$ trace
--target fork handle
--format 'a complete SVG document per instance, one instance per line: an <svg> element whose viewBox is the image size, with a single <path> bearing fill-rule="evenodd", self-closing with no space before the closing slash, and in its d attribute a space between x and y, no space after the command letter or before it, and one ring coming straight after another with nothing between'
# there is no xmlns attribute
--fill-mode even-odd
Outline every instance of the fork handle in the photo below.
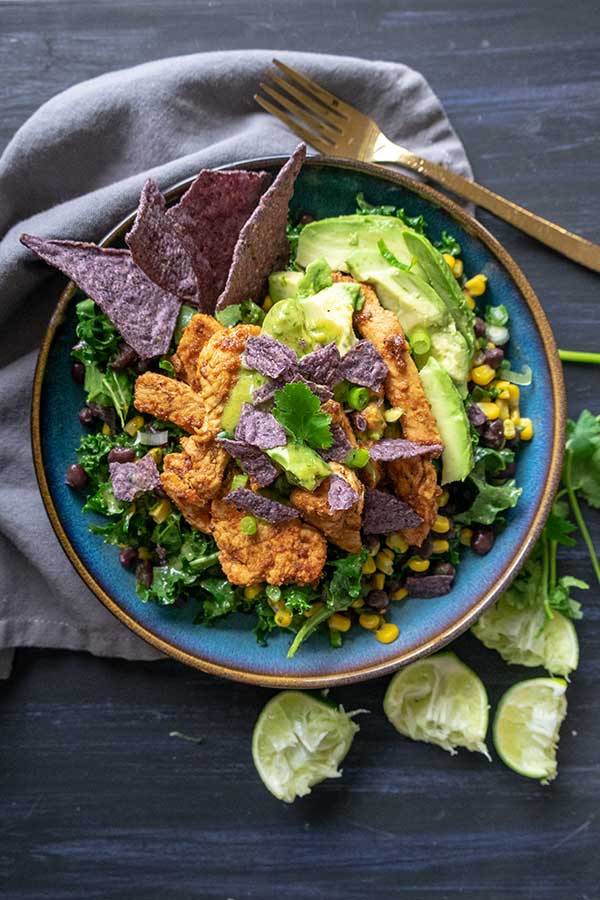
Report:
<svg viewBox="0 0 600 900"><path fill-rule="evenodd" d="M508 200L486 188L459 175L440 165L421 158L390 142L378 147L373 157L373 162L394 162L436 182L455 194L473 202L480 207L485 209L556 251L576 262L596 272L600 272L600 246L553 223Z"/></svg>

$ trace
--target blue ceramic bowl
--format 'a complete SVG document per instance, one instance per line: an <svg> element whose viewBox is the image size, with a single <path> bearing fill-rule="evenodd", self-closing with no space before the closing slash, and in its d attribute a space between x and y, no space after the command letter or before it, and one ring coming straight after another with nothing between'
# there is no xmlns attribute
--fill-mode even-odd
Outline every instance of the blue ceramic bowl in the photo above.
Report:
<svg viewBox="0 0 600 900"><path fill-rule="evenodd" d="M547 515L558 480L562 456L565 406L562 372L549 324L532 289L510 256L479 223L441 194L406 177L377 167L322 159L308 159L298 179L292 206L294 212L310 212L318 218L354 212L356 194L361 191L371 203L403 207L411 215L423 214L429 225L428 235L435 241L446 228L459 240L467 273L483 272L489 277L486 300L495 305L502 303L509 309L511 324L510 356L516 368L527 362L534 371L533 385L522 390L522 412L533 420L536 440L524 446L519 456L517 478L524 491L516 509L508 514L508 525L485 558L465 553L451 594L430 600L412 599L394 605L388 618L399 626L400 638L386 646L358 627L347 634L342 650L331 649L326 636L315 635L291 661L285 657L291 638L286 631L273 633L266 648L256 643L250 618L238 613L214 628L193 625L193 609L164 608L140 602L135 593L134 576L119 566L117 550L87 530L95 516L81 514L82 499L64 484L64 476L82 432L77 415L83 401L82 389L71 380L69 350L75 342L75 319L72 284L66 289L52 319L40 353L35 378L32 421L34 459L41 492L54 529L71 562L100 601L136 633L162 651L186 663L218 675L269 686L317 687L356 681L390 672L403 664L439 649L466 629L510 583L535 541ZM238 167L278 169L283 160L271 159L240 163ZM106 237L104 244L118 242L132 223L133 214ZM168 196L172 201L186 189L188 182L173 187Z"/></svg>

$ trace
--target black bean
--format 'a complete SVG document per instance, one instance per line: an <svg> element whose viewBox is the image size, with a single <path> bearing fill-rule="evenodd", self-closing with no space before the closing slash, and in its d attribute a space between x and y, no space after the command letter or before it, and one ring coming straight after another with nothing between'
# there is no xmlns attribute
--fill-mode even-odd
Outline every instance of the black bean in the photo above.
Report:
<svg viewBox="0 0 600 900"><path fill-rule="evenodd" d="M380 543L375 535L367 535L364 540L364 544L366 548L370 551L372 551L379 547Z"/></svg>
<svg viewBox="0 0 600 900"><path fill-rule="evenodd" d="M313 214L308 213L304 213L300 218L298 223L304 226L314 221L315 217Z"/></svg>
<svg viewBox="0 0 600 900"><path fill-rule="evenodd" d="M82 489L88 483L88 477L84 468L79 464L73 464L68 469L65 478L65 483L73 489L78 490Z"/></svg>
<svg viewBox="0 0 600 900"><path fill-rule="evenodd" d="M88 406L91 411L93 416L103 422L109 425L112 434L116 433L117 427L117 423L116 410L112 407L102 406L91 401Z"/></svg>
<svg viewBox="0 0 600 900"><path fill-rule="evenodd" d="M369 607L379 612L384 612L390 606L390 599L388 593L382 590L371 590L366 598L366 602Z"/></svg>
<svg viewBox="0 0 600 900"><path fill-rule="evenodd" d="M519 447L521 439L520 436L520 432L518 428L516 430L515 437L506 442L506 447L514 451L517 451Z"/></svg>
<svg viewBox="0 0 600 900"><path fill-rule="evenodd" d="M495 477L499 480L504 481L514 477L516 470L516 464L514 461L507 464L504 470L500 471Z"/></svg>
<svg viewBox="0 0 600 900"><path fill-rule="evenodd" d="M432 571L432 575L442 575L455 576L456 572L454 565L448 562L438 562L433 565Z"/></svg>
<svg viewBox="0 0 600 900"><path fill-rule="evenodd" d="M495 536L493 531L490 527L478 526L473 530L473 534L471 540L471 549L478 555L486 555L491 549L494 543Z"/></svg>
<svg viewBox="0 0 600 900"><path fill-rule="evenodd" d="M184 595L179 595L175 600L173 605L177 608L181 608L185 607L188 602L189 598Z"/></svg>
<svg viewBox="0 0 600 900"><path fill-rule="evenodd" d="M487 418L485 414L477 404L471 404L468 408L467 412L470 423L474 428L478 430L487 424Z"/></svg>
<svg viewBox="0 0 600 900"><path fill-rule="evenodd" d="M484 337L486 332L486 323L481 317L477 316L474 321L474 329L476 337Z"/></svg>
<svg viewBox="0 0 600 900"><path fill-rule="evenodd" d="M119 560L122 566L127 569L131 569L133 565L137 558L137 553L135 549L131 547L127 546L127 547L122 548L119 554Z"/></svg>
<svg viewBox="0 0 600 900"><path fill-rule="evenodd" d="M72 380L81 385L84 383L85 375L85 369L84 364L78 361L72 362L71 371Z"/></svg>
<svg viewBox="0 0 600 900"><path fill-rule="evenodd" d="M90 426L93 422L95 417L91 409L87 405L79 411L78 416L80 423L85 426Z"/></svg>
<svg viewBox="0 0 600 900"><path fill-rule="evenodd" d="M135 453L133 449L124 447L115 447L109 453L107 459L109 463L117 462L119 463L132 462L135 458Z"/></svg>
<svg viewBox="0 0 600 900"><path fill-rule="evenodd" d="M415 555L417 555L424 559L428 559L432 555L433 551L433 542L434 538L429 534L423 542L420 547L414 549Z"/></svg>
<svg viewBox="0 0 600 900"><path fill-rule="evenodd" d="M483 428L481 434L481 441L484 446L494 449L501 449L504 444L504 427L501 419L497 419L488 422Z"/></svg>
<svg viewBox="0 0 600 900"><path fill-rule="evenodd" d="M140 560L136 568L136 578L138 582L147 587L152 586L153 576L153 568L151 560Z"/></svg>
<svg viewBox="0 0 600 900"><path fill-rule="evenodd" d="M142 374L146 372L150 368L152 360L148 358L139 358L135 365L135 369L138 374Z"/></svg>
<svg viewBox="0 0 600 900"><path fill-rule="evenodd" d="M495 370L499 370L504 358L504 351L498 347L488 348L485 352L483 361Z"/></svg>
<svg viewBox="0 0 600 900"><path fill-rule="evenodd" d="M119 347L115 355L109 363L111 369L117 371L121 371L134 365L138 360L138 355L135 350L126 343L122 343Z"/></svg>

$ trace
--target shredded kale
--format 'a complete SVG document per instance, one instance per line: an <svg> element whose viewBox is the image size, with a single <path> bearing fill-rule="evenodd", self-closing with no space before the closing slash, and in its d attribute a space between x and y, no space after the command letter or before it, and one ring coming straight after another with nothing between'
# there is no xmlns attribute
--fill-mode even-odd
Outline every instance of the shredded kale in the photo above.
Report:
<svg viewBox="0 0 600 900"><path fill-rule="evenodd" d="M246 324L250 324L261 325L265 317L265 313L260 306L256 304L253 300L248 299L239 304L231 305L222 310L216 312L215 317L220 323L229 328L241 323Z"/></svg>
<svg viewBox="0 0 600 900"><path fill-rule="evenodd" d="M424 235L427 229L427 224L423 215L411 216L407 214L404 208L400 208L390 205L373 206L366 201L363 192L356 194L356 213L364 215L373 215L394 216L401 221L408 227L420 234Z"/></svg>
<svg viewBox="0 0 600 900"><path fill-rule="evenodd" d="M123 341L119 332L106 316L101 312L92 299L87 298L76 304L76 313L78 321L76 328L78 343L72 350L72 356L87 366L93 364L99 366L105 366Z"/></svg>
<svg viewBox="0 0 600 900"><path fill-rule="evenodd" d="M459 257L462 251L460 245L454 237L443 229L441 239L438 241L434 242L434 246L443 254L450 255L454 257Z"/></svg>

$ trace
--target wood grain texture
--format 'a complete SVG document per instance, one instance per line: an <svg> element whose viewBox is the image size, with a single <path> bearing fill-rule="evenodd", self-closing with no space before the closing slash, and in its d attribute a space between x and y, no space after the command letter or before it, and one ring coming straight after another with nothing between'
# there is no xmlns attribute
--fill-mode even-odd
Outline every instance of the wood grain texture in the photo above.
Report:
<svg viewBox="0 0 600 900"><path fill-rule="evenodd" d="M600 770L600 617L597 588L586 599L586 619L579 627L582 661L569 689L569 714L561 739L559 779L548 789L518 777L500 765L463 753L452 759L437 748L413 744L396 736L380 711L385 679L334 692L348 708L369 707L340 780L327 783L290 808L265 793L250 760L250 732L269 691L218 681L173 663L135 664L43 650L20 651L12 680L0 689L0 894L4 900L164 900L225 900L411 898L418 900L599 900ZM0 2L0 147L41 102L77 81L154 58L221 48L264 47L316 50L403 61L423 71L442 99L469 152L478 181L592 239L600 242L600 11L596 1L491 4L482 0L422 0L418 3L347 0L210 0L99 0ZM600 280L485 215L481 217L523 267L541 298L563 347L598 349ZM480 674L489 689L492 706L507 687L530 671L506 666L468 634L454 644L459 655ZM598 411L598 373L578 365L566 369L572 416L588 405ZM583 550L568 553L569 569L593 581ZM168 736L173 729L205 737L199 745ZM591 515L596 543L600 543L600 521Z"/></svg>

